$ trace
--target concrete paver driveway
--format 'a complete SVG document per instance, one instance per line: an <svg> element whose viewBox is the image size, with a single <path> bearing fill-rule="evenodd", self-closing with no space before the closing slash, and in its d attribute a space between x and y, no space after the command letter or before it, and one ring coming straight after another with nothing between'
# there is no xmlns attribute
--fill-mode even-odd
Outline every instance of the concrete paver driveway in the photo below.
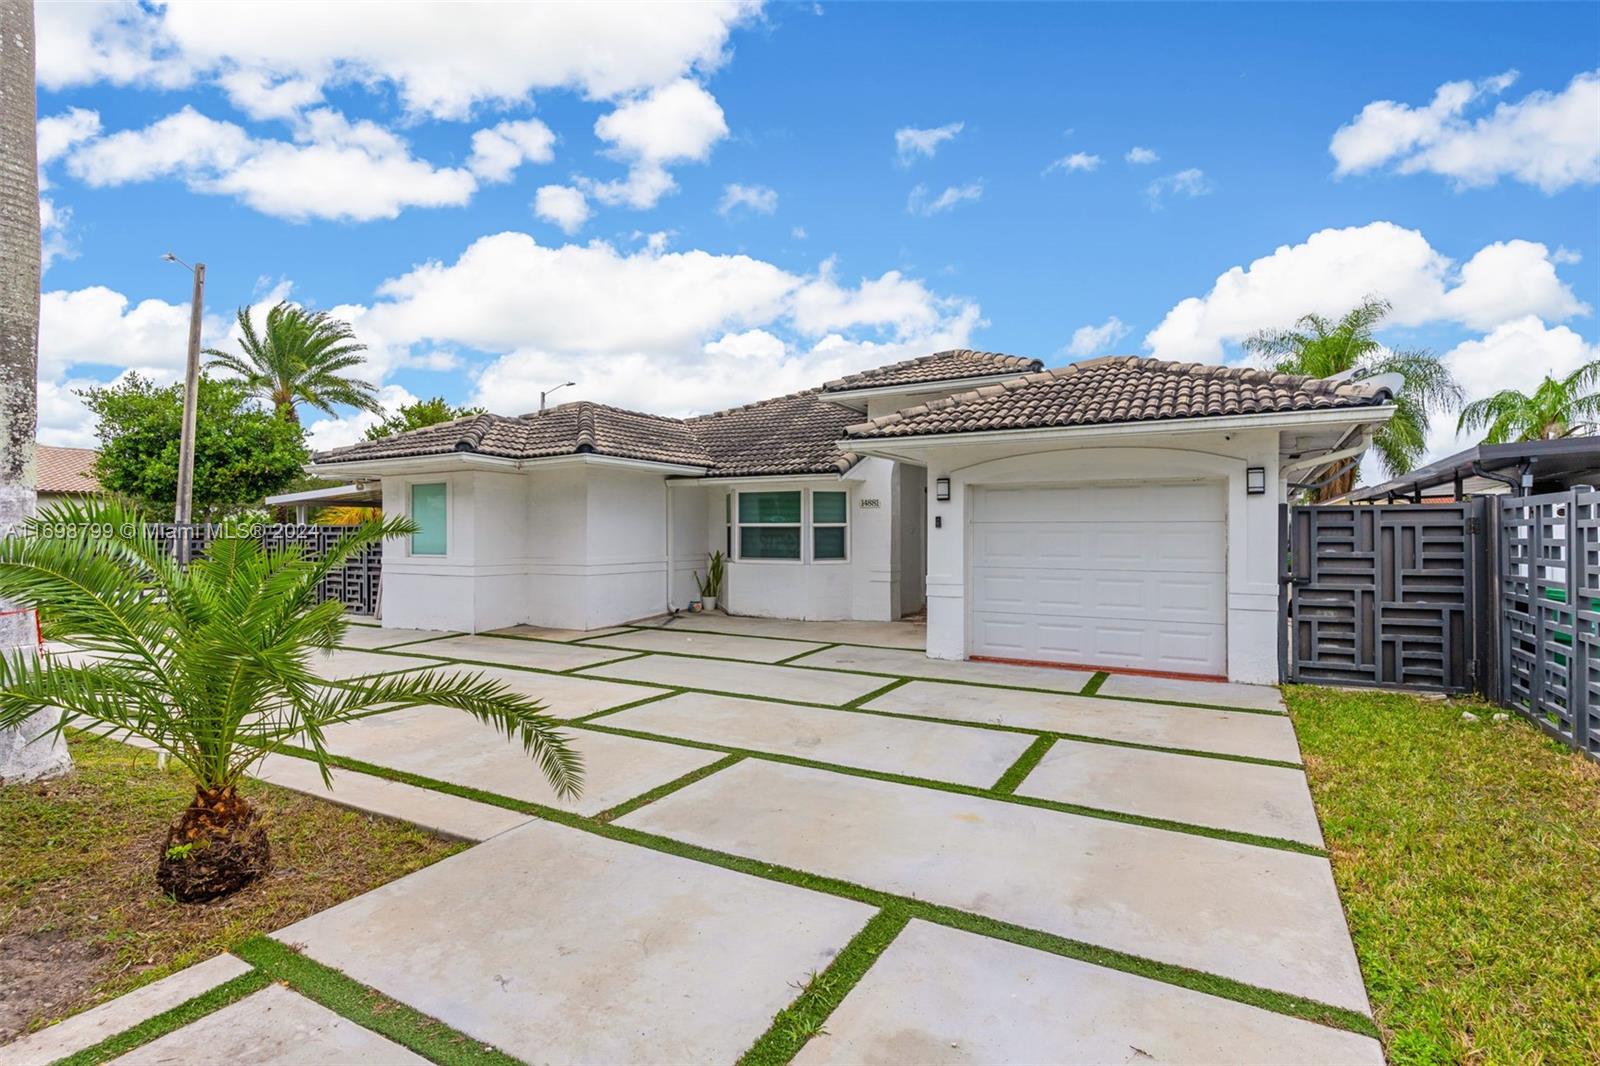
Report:
<svg viewBox="0 0 1600 1066"><path fill-rule="evenodd" d="M754 1047L767 1059L846 1063L1162 1061L1381 1062L1363 986L1287 717L1275 689L923 659L920 628L911 624L783 622L705 615L584 634L526 628L486 635L357 632L328 667L342 675L441 666L482 671L548 703L587 765L584 798L558 804L525 754L465 717L435 707L396 712L328 730L327 745L346 762L329 792L306 764L276 755L263 777L484 843L279 932L277 939L471 1038L534 1062L729 1062ZM337 1035L305 1061L335 1061L353 1051L349 1033L308 1015L306 1032ZM248 1029L260 993L227 1008ZM799 997L806 1009L773 1019Z"/></svg>

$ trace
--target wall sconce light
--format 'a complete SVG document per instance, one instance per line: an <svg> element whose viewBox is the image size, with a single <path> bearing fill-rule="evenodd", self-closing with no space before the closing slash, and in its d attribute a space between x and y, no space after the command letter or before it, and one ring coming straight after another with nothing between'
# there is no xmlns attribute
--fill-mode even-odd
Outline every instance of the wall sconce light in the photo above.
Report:
<svg viewBox="0 0 1600 1066"><path fill-rule="evenodd" d="M1261 495L1266 493L1266 472L1264 467L1248 467L1246 471L1246 489L1248 495Z"/></svg>
<svg viewBox="0 0 1600 1066"><path fill-rule="evenodd" d="M950 501L950 479L946 477L936 478L935 487L935 497L937 501Z"/></svg>

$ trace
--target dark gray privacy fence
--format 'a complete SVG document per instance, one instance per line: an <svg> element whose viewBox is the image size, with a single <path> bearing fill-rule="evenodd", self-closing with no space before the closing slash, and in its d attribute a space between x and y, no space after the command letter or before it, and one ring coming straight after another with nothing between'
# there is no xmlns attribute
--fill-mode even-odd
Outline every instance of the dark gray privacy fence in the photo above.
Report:
<svg viewBox="0 0 1600 1066"><path fill-rule="evenodd" d="M1544 495L1480 497L1457 503L1293 506L1283 511L1282 677L1290 681L1395 687L1452 693L1477 692L1518 712L1552 736L1600 761L1600 490L1581 488Z"/></svg>
<svg viewBox="0 0 1600 1066"><path fill-rule="evenodd" d="M1478 687L1484 649L1482 541L1487 500L1441 505L1398 504L1375 506L1323 505L1289 507L1284 582L1287 635L1284 677L1290 681L1414 688L1459 693Z"/></svg>
<svg viewBox="0 0 1600 1066"><path fill-rule="evenodd" d="M1502 700L1549 734L1593 757L1600 758L1600 492L1580 490L1501 500L1499 508L1499 563Z"/></svg>
<svg viewBox="0 0 1600 1066"><path fill-rule="evenodd" d="M319 599L341 601L351 613L377 615L380 604L382 545L378 543L365 547L328 575L319 585ZM353 530L351 526L281 524L263 524L253 528L256 538L268 549L294 544L300 545L309 557L319 558ZM192 525L189 531L192 558L203 557L206 545L225 528L217 525ZM169 523L154 527L158 539L165 545L174 545L177 527Z"/></svg>

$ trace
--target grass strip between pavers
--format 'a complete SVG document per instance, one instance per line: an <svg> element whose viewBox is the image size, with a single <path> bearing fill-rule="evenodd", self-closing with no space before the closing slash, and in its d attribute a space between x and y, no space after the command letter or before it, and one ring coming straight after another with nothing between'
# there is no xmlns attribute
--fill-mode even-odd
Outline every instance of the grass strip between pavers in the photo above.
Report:
<svg viewBox="0 0 1600 1066"><path fill-rule="evenodd" d="M526 814L611 839L750 875L884 908L897 908L916 918L1125 972L1368 1036L1378 1036L1373 1021L1360 1012L1174 964L1162 962L911 897L692 844L629 827L445 781L330 754L330 765L432 790Z"/></svg>
<svg viewBox="0 0 1600 1066"><path fill-rule="evenodd" d="M596 821L609 822L668 795L743 760L746 756L742 754L730 754L721 759L692 771L594 815Z"/></svg>
<svg viewBox="0 0 1600 1066"><path fill-rule="evenodd" d="M682 694L683 690L674 688L641 699L635 700L565 720L568 724L573 724L585 722L667 699Z"/></svg>
<svg viewBox="0 0 1600 1066"><path fill-rule="evenodd" d="M112 1060L236 1002L270 985L271 979L259 970L251 970L214 987L99 1042L55 1061L53 1066L92 1066Z"/></svg>
<svg viewBox="0 0 1600 1066"><path fill-rule="evenodd" d="M1056 741L1054 736L1041 736L1033 742L1005 772L992 788L993 792L1010 796L1039 763Z"/></svg>
<svg viewBox="0 0 1600 1066"><path fill-rule="evenodd" d="M877 709L859 705L905 684L931 679L869 674L863 676L885 677L893 682L845 704L832 704L729 690L677 685L627 678L578 673L593 667L576 667L561 671L530 666L467 659L435 657L440 665L453 664L459 667L510 669L546 676L571 676L615 684L654 689L668 688L671 695L693 693L755 700L777 704L875 715L884 717L1034 736L1051 736L1060 739L1219 760L1303 770L1302 764L1286 760L1141 743L1062 731ZM1075 695L1049 690L1015 689L984 683L962 681L947 683L1007 691L1039 691L1051 695ZM581 722L628 708L621 706L566 721ZM1151 702L1129 698L1101 696L1096 698L1110 701ZM1285 717L1274 712L1236 709L1243 713ZM1170 704L1175 706L1214 710L1226 708L1187 704ZM844 673L864 673L830 668L824 672ZM641 653L637 658L666 653Z"/></svg>
<svg viewBox="0 0 1600 1066"><path fill-rule="evenodd" d="M811 655L839 647L838 642L820 644L820 646L806 650L776 661L773 665L788 665L796 663L796 661Z"/></svg>
<svg viewBox="0 0 1600 1066"><path fill-rule="evenodd" d="M1038 797L999 792L994 789L840 764L798 756L594 723L571 723L573 728L773 762L996 801L1193 835L1321 857L1328 855L1323 849L1297 841L1164 819Z"/></svg>
<svg viewBox="0 0 1600 1066"><path fill-rule="evenodd" d="M804 1044L823 1029L826 1020L908 923L911 915L902 908L890 907L881 910L856 934L823 971L812 975L795 1000L776 1015L771 1026L738 1060L738 1066L781 1066L790 1062Z"/></svg>
<svg viewBox="0 0 1600 1066"><path fill-rule="evenodd" d="M297 993L374 1032L434 1062L454 1066L465 1063L474 1066L518 1066L520 1061L336 970L312 960L279 941L259 935L237 946L233 952L271 979L284 982Z"/></svg>
<svg viewBox="0 0 1600 1066"><path fill-rule="evenodd" d="M1003 692L1022 692L1061 697L1087 697L1107 701L1278 717L1287 717L1285 711L1143 697L1099 694L1099 687L1109 675L1104 670L1098 673L1079 691L941 677L897 675L889 672L837 666L815 666L793 660L797 657L770 663L669 651L637 651L617 659L556 670L523 664L499 662L419 652L414 649L403 652L382 649L358 649L376 654L405 654L465 665L513 669L542 674L585 677L582 672L630 660L655 656L789 668L814 672L879 678L898 682L843 705L849 708L910 682L988 689ZM748 693L685 686L684 690L761 699L805 706L842 706ZM612 681L616 683L661 687L660 682L596 675L590 679ZM497 639L529 641L534 638L501 637ZM410 667L393 672L431 667Z"/></svg>

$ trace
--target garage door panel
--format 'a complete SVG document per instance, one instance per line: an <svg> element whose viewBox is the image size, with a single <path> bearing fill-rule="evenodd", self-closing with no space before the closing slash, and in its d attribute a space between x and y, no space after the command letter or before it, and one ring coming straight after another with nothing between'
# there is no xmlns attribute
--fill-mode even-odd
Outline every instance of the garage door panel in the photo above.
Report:
<svg viewBox="0 0 1600 1066"><path fill-rule="evenodd" d="M1151 519L1149 483L1141 481L1118 485L988 487L977 490L976 509L988 521L1004 522L1077 521L1089 517L1104 521L1146 521ZM1173 513L1195 521L1224 521L1226 504L1219 482L1160 485L1164 506L1173 508Z"/></svg>
<svg viewBox="0 0 1600 1066"><path fill-rule="evenodd" d="M1142 483L1123 486L1029 487L978 490L972 525L972 650L974 654L1207 674L1225 673L1226 567L1225 500L1220 483L1167 485Z"/></svg>

